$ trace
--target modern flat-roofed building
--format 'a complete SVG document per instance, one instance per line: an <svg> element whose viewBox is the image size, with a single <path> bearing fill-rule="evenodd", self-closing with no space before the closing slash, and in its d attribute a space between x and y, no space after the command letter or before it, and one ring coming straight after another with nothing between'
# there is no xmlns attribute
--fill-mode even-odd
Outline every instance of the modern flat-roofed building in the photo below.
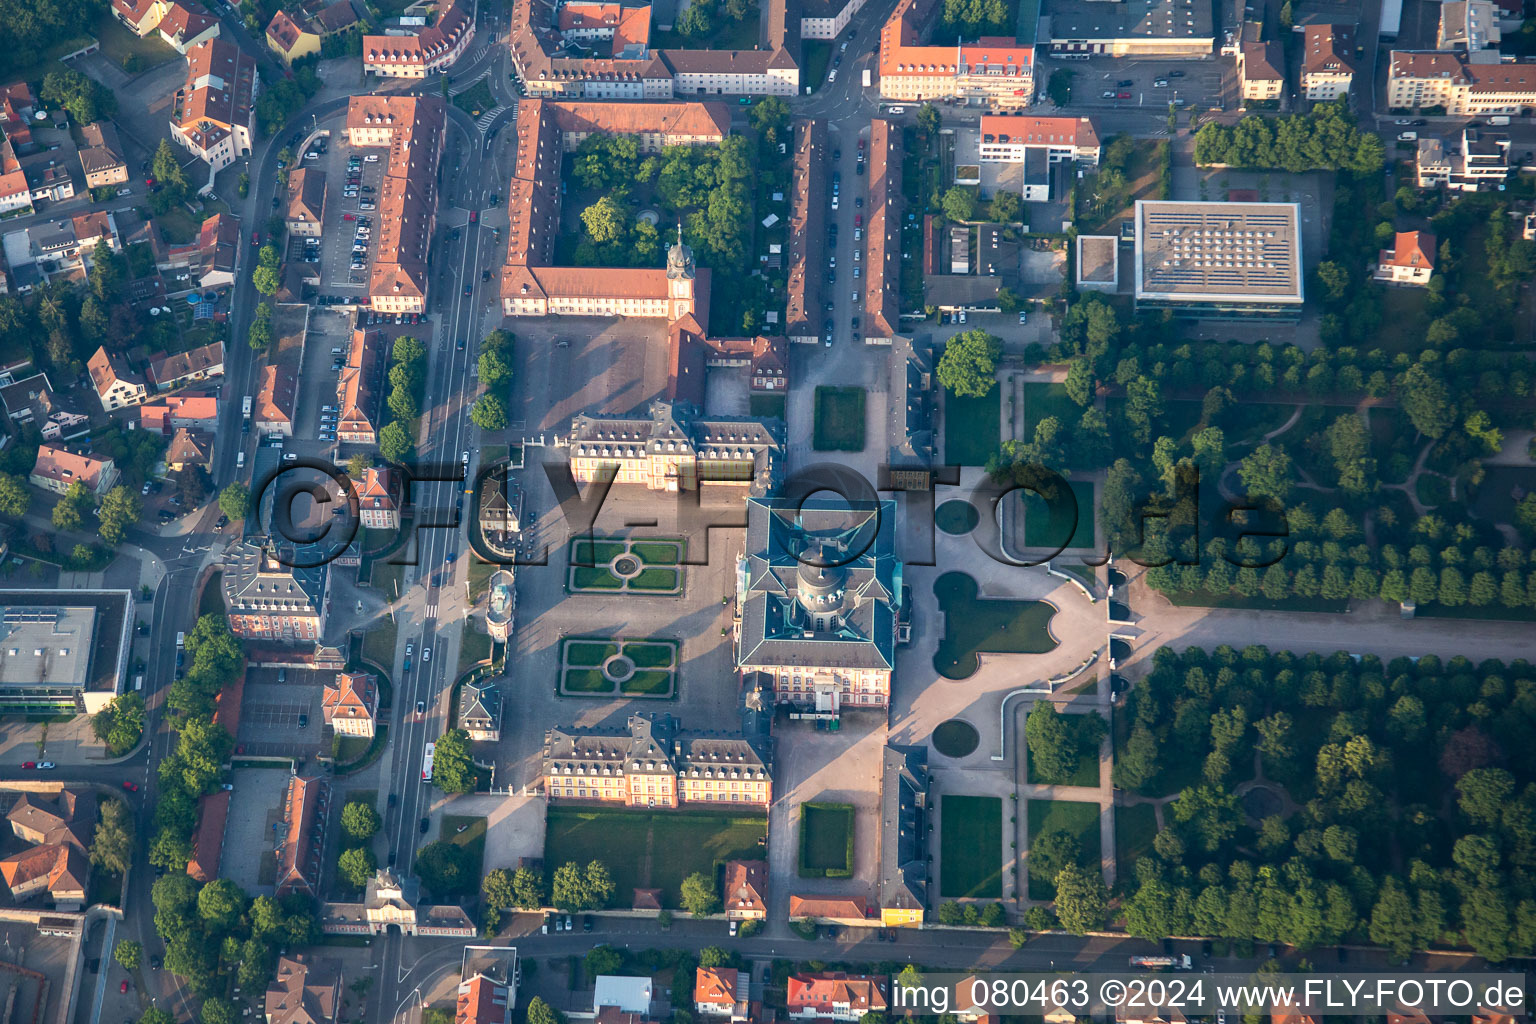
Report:
<svg viewBox="0 0 1536 1024"><path fill-rule="evenodd" d="M127 660L132 627L130 595L125 591L12 591L0 591L0 711L7 713L96 713L117 695L127 676Z"/></svg>
<svg viewBox="0 0 1536 1024"><path fill-rule="evenodd" d="M1137 309L1168 309L1178 316L1212 318L1297 318L1304 300L1299 203L1184 202L1137 200L1135 218L1135 303Z"/></svg>
<svg viewBox="0 0 1536 1024"><path fill-rule="evenodd" d="M1119 242L1115 236L1081 235L1078 239L1076 249L1076 273L1078 288L1095 291L1112 292L1117 290Z"/></svg>
<svg viewBox="0 0 1536 1024"><path fill-rule="evenodd" d="M1142 2L1100 2L1096 0L1043 0L1037 40L1048 56L1066 59L1103 55L1122 57L1209 57L1216 52L1213 5L1176 0L1146 0Z"/></svg>

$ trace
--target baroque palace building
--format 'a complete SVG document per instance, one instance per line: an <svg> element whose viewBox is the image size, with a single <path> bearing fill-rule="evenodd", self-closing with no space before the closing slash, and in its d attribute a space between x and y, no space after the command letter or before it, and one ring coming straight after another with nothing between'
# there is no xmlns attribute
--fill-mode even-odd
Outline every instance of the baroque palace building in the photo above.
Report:
<svg viewBox="0 0 1536 1024"><path fill-rule="evenodd" d="M772 752L766 731L758 734L686 733L671 714L631 714L625 731L600 728L557 727L546 731L540 778L550 799L591 800L637 807L677 808L685 804L733 804L767 808L772 802Z"/></svg>

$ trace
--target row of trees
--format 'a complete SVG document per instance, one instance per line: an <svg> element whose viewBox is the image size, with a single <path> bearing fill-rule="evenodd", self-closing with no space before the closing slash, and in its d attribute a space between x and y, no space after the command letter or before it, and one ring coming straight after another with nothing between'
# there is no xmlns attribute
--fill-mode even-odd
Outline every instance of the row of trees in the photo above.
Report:
<svg viewBox="0 0 1536 1024"><path fill-rule="evenodd" d="M371 846L373 838L380 830L382 822L372 803L354 799L343 806L341 820L342 843L337 862L338 875L355 891L361 891L377 869L377 862Z"/></svg>
<svg viewBox="0 0 1536 1024"><path fill-rule="evenodd" d="M413 450L426 376L426 350L423 344L413 337L402 336L396 338L393 344L388 379L390 390L387 397L387 405L393 417L379 432L379 451L387 461L403 463Z"/></svg>
<svg viewBox="0 0 1536 1024"><path fill-rule="evenodd" d="M1002 0L944 0L938 25L933 34L934 41L953 42L958 35L970 41L982 36L1012 36L1015 31L1016 9Z"/></svg>
<svg viewBox="0 0 1536 1024"><path fill-rule="evenodd" d="M152 887L156 929L166 943L165 969L185 978L193 992L204 998L198 1019L206 1024L225 1024L239 1019L234 1006L223 996L232 981L246 992L262 992L272 980L279 949L313 943L320 935L312 898L294 891L280 901L268 896L250 897L229 879L216 879L201 886L183 871L166 873Z"/></svg>
<svg viewBox="0 0 1536 1024"><path fill-rule="evenodd" d="M489 333L482 341L478 363L478 377L488 390L470 409L471 421L483 430L497 430L505 428L509 418L507 402L503 395L510 393L513 373L515 336L509 331L498 329Z"/></svg>
<svg viewBox="0 0 1536 1024"><path fill-rule="evenodd" d="M1191 779L1167 809L1171 822L1138 860L1122 906L1128 931L1145 938L1188 933L1283 942L1303 948L1365 938L1402 952L1434 943L1466 944L1494 962L1536 950L1536 886L1528 868L1536 862L1536 758L1525 738L1536 719L1536 670L1522 662L1361 657L1277 654L1260 647L1158 650L1151 672L1126 699L1131 728L1116 757L1116 785L1161 796L1173 779ZM1256 756L1270 785L1284 787L1298 811L1270 814L1253 828L1231 787L1248 776Z"/></svg>
<svg viewBox="0 0 1536 1024"><path fill-rule="evenodd" d="M1201 165L1224 165L1238 169L1275 170L1297 173L1315 170L1348 170L1360 174L1379 173L1386 154L1378 136L1360 130L1344 103L1320 103L1307 113L1274 118L1250 115L1230 126L1209 120L1195 135L1195 161Z"/></svg>

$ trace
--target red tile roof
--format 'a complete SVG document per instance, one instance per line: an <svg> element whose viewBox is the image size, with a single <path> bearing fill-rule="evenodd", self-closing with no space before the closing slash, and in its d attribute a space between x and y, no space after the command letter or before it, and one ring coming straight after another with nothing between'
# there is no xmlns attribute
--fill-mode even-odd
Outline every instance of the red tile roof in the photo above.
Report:
<svg viewBox="0 0 1536 1024"><path fill-rule="evenodd" d="M204 883L211 881L218 876L231 793L221 790L202 797L200 801L199 823L192 842L192 856L187 865L187 872L194 880Z"/></svg>
<svg viewBox="0 0 1536 1024"><path fill-rule="evenodd" d="M700 966L696 972L695 993L695 1002L715 1005L733 1004L737 1002L739 972L735 969L722 967L708 968Z"/></svg>
<svg viewBox="0 0 1536 1024"><path fill-rule="evenodd" d="M887 1009L886 980L882 977L848 974L844 972L822 972L791 975L788 980L786 1007L791 1014L820 1010L830 1011L835 1006L845 1006L861 1012L883 1012Z"/></svg>

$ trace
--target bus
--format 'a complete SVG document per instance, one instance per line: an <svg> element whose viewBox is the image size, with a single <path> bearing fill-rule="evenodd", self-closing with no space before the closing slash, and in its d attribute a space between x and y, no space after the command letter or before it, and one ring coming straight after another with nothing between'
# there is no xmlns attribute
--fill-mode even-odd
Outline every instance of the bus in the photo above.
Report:
<svg viewBox="0 0 1536 1024"><path fill-rule="evenodd" d="M430 742L426 744L422 770L422 782L431 783L433 776L433 763L435 751L435 744Z"/></svg>

